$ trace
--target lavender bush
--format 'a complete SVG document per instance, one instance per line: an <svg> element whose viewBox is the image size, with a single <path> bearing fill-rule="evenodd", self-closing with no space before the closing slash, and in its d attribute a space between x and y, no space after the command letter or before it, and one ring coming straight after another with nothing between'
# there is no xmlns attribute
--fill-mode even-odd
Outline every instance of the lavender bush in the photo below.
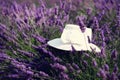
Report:
<svg viewBox="0 0 120 80"><path fill-rule="evenodd" d="M1 0L0 3L0 80L14 80L18 79L23 80L119 80L120 78L120 37L120 5L119 0L89 0L91 1L83 0L53 0L51 1L47 0L31 1L11 0L13 1L7 0ZM66 51L58 50L47 45L47 41L55 38L60 36L64 28L65 24L70 24L68 23L77 24L82 27L86 26L92 28L93 32L93 38L91 43L97 44L101 49L100 53L91 52L85 51L76 52L73 47L73 51Z"/></svg>

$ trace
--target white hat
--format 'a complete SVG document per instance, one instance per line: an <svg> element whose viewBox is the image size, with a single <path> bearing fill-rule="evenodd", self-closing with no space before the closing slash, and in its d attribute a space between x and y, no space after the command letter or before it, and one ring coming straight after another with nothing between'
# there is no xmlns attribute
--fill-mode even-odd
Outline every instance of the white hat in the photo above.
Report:
<svg viewBox="0 0 120 80"><path fill-rule="evenodd" d="M83 33L78 25L71 24L67 24L65 27L61 36L61 38L58 38L48 41L48 45L50 46L61 50L70 51L72 50L72 45L76 51L93 51L94 50L96 52L101 52L101 50L95 45L91 43L89 43L88 38L88 36L91 41L92 37L92 32L91 28L87 28L86 26L85 33L84 31Z"/></svg>

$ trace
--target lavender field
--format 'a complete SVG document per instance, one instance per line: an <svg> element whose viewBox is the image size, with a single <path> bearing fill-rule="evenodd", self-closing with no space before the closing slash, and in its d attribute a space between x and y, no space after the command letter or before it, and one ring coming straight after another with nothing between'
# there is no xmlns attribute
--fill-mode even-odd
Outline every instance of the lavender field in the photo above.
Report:
<svg viewBox="0 0 120 80"><path fill-rule="evenodd" d="M0 80L120 80L120 0L23 0L0 0ZM93 43L100 47L101 51L100 53L95 53L94 50L92 52L86 51L77 51L73 49L72 51L65 51L56 49L49 46L47 44L48 41L60 37L64 28L66 24L76 24L83 27L87 26L88 28L92 28L93 34L91 43Z"/></svg>

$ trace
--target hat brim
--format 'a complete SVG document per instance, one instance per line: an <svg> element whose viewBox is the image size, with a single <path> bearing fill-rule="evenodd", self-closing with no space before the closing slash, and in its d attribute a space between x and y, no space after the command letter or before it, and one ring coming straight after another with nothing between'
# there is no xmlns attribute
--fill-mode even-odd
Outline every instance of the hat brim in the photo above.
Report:
<svg viewBox="0 0 120 80"><path fill-rule="evenodd" d="M92 43L88 44L87 47L86 46L83 46L78 44L70 44L70 43L64 43L62 42L61 38L58 38L48 41L48 43L47 43L50 46L61 50L65 50L65 51L72 51L72 46L75 48L76 51L90 51L91 52L92 51L92 48L95 52L101 52L101 50L96 45L92 44ZM73 45L71 46L71 45Z"/></svg>

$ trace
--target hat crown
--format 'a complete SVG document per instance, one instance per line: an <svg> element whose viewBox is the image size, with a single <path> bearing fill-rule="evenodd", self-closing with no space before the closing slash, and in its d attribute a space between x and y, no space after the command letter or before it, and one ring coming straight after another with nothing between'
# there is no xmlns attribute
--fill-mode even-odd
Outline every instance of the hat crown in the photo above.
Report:
<svg viewBox="0 0 120 80"><path fill-rule="evenodd" d="M73 44L85 45L86 43L84 42L89 41L87 39L85 40L84 36L81 30L80 31L80 27L77 25L71 24L67 24L65 27L61 36L61 39L63 43L68 43L72 45Z"/></svg>

